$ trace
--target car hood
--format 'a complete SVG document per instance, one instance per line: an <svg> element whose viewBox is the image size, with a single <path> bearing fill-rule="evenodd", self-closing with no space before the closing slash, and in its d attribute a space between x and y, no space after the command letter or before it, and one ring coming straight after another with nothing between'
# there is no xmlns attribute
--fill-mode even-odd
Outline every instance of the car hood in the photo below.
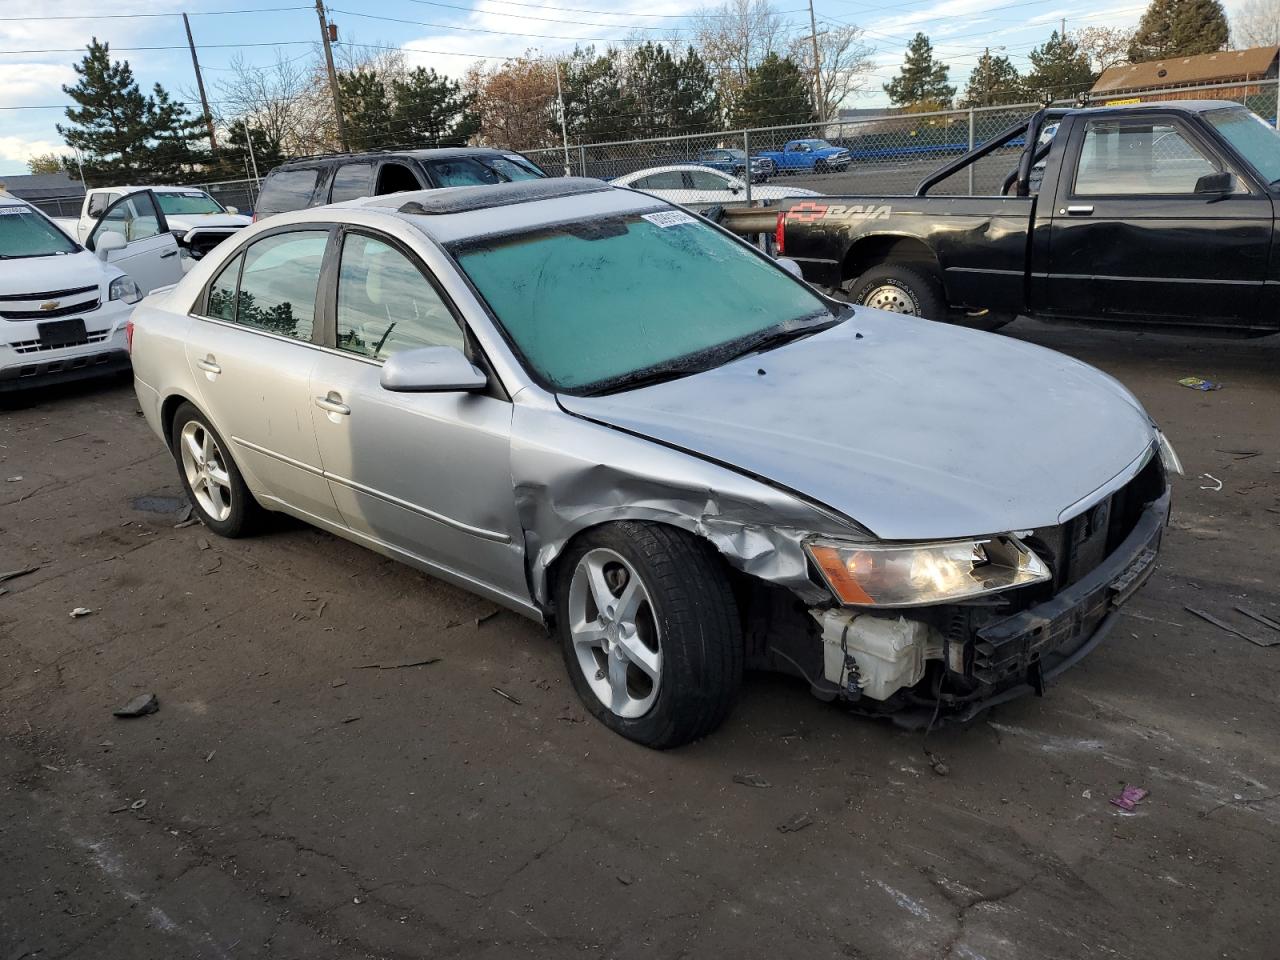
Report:
<svg viewBox="0 0 1280 960"><path fill-rule="evenodd" d="M12 297L39 294L99 285L105 280L121 274L117 268L106 266L91 252L81 250L75 253L49 256L0 260L0 296Z"/></svg>
<svg viewBox="0 0 1280 960"><path fill-rule="evenodd" d="M171 230L180 230L187 231L198 228L203 229L237 229L247 226L251 223L251 219L245 215L222 214L207 214L203 215L184 215L176 216L166 215L166 219Z"/></svg>
<svg viewBox="0 0 1280 960"><path fill-rule="evenodd" d="M1089 496L1135 471L1153 451L1154 427L1138 401L1114 379L1068 356L1003 337L858 307L852 319L820 334L683 379L608 396L558 398L565 411L659 441L790 489L839 512L886 540L948 539L1057 525L1088 504Z"/></svg>

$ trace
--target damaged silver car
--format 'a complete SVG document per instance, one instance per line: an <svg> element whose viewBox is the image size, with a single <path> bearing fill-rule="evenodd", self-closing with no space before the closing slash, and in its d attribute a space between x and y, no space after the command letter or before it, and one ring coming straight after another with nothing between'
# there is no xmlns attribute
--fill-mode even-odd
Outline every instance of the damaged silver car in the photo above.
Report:
<svg viewBox="0 0 1280 960"><path fill-rule="evenodd" d="M1120 606L1150 575L1168 515L1173 452L1136 399L1114 380L1075 360L1023 343L832 301L726 231L650 196L590 180L565 179L385 196L281 215L246 230L208 255L175 287L147 298L135 313L131 340L138 398L150 425L170 449L199 517L219 535L246 535L266 510L286 512L549 624L558 636L573 684L592 713L616 732L652 747L673 747L710 733L730 712L745 668L779 669L804 679L815 694L910 724L965 717L997 701L1037 691L1101 641Z"/></svg>

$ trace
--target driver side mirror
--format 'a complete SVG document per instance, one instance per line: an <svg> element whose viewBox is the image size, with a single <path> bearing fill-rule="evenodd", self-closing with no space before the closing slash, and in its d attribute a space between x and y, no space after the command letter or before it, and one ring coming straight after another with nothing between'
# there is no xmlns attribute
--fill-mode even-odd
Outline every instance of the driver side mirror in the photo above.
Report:
<svg viewBox="0 0 1280 960"><path fill-rule="evenodd" d="M228 205L224 207L228 214L235 215L239 214L239 209L235 206Z"/></svg>
<svg viewBox="0 0 1280 960"><path fill-rule="evenodd" d="M1203 194L1226 195L1236 192L1236 178L1232 173L1226 171L1200 176L1196 182L1194 190L1195 194Z"/></svg>
<svg viewBox="0 0 1280 960"><path fill-rule="evenodd" d="M731 193L736 195L742 192L743 188L741 185L735 184L730 184L728 188Z"/></svg>
<svg viewBox="0 0 1280 960"><path fill-rule="evenodd" d="M111 252L125 249L127 243L124 237L117 232L104 232L94 241L94 251L99 260L106 262Z"/></svg>
<svg viewBox="0 0 1280 960"><path fill-rule="evenodd" d="M453 347L440 346L419 348L396 353L383 364L380 380L382 388L392 392L417 393L448 392L472 392L484 389L487 385L487 376L469 361L460 350Z"/></svg>

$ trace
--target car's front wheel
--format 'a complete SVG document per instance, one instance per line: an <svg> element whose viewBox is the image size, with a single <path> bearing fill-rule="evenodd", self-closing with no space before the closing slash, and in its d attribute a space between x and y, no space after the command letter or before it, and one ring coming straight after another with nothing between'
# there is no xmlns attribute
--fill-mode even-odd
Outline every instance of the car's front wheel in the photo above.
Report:
<svg viewBox="0 0 1280 960"><path fill-rule="evenodd" d="M202 522L214 532L225 537L233 538L247 535L257 527L261 519L262 509L249 491L237 466L229 453L226 443L209 422L208 418L191 403L183 403L175 413L171 428L171 444L183 486Z"/></svg>
<svg viewBox="0 0 1280 960"><path fill-rule="evenodd" d="M722 560L710 545L678 529L652 523L625 521L598 527L578 537L561 561L556 586L557 627L572 683L590 712L612 730L644 745L660 749L679 746L707 735L728 716L740 686L743 666L743 642L739 618Z"/></svg>

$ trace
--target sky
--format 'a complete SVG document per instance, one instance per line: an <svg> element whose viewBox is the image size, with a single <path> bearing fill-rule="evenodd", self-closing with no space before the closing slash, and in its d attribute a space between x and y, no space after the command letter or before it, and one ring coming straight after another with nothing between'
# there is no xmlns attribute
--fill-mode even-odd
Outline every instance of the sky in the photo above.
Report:
<svg viewBox="0 0 1280 960"><path fill-rule="evenodd" d="M320 33L314 4L301 0L0 0L0 175L24 173L29 155L64 150L56 128L69 101L60 86L75 83L74 66L92 36L110 42L114 57L127 59L144 91L158 81L178 99L196 87L180 13L188 12L210 98L217 100L217 81L229 77L228 64L239 49L251 64L270 64L281 50L287 57L310 57ZM330 16L345 41L405 48L409 61L459 78L480 57L499 59L534 49L545 55L568 53L576 43L594 42L597 47L638 34L667 42L689 38L690 14L704 4L697 0L382 0L376 5L349 0L328 0ZM1027 52L1045 40L1065 16L1068 31L1093 25L1124 26L1135 24L1143 9L1142 0L1038 0L814 0L818 29L856 23L875 52L865 94L844 104L849 107L876 107L888 103L880 86L896 73L911 35L920 30L931 36L936 54L951 66L951 82L961 88L986 45L1008 56L1025 71ZM808 0L773 0L793 34L809 35Z"/></svg>

